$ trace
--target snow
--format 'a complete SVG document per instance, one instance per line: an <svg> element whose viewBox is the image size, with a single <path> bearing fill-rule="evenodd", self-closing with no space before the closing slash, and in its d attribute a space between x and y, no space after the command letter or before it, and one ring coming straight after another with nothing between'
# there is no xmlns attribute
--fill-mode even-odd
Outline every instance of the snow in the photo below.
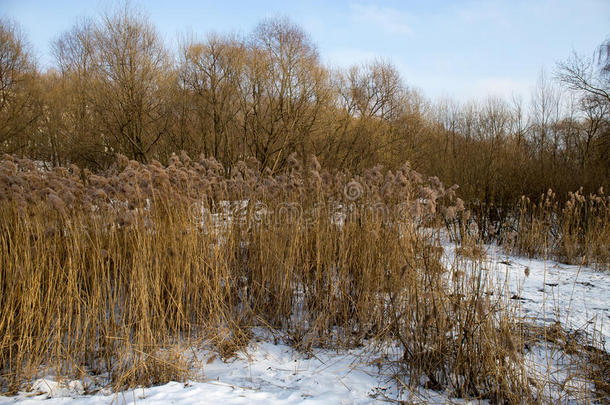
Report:
<svg viewBox="0 0 610 405"><path fill-rule="evenodd" d="M71 382L67 387L51 380L37 380L34 386L35 395L23 393L15 398L0 397L0 404L9 404L18 399L19 403L72 404L99 404L122 403L159 404L175 403L188 404L192 403L257 404L367 404L375 401L373 397L377 391L387 390L388 385L365 348L341 352L318 350L311 356L296 352L287 345L264 342L253 342L245 351L238 353L237 357L225 362L210 353L204 354L203 369L204 377L203 382L171 383L151 388L141 388L117 394L100 393L88 396L82 394L82 385Z"/></svg>
<svg viewBox="0 0 610 405"><path fill-rule="evenodd" d="M540 325L560 322L563 328L570 330L580 330L591 333L595 331L604 339L606 352L610 350L610 274L582 266L561 264L556 262L505 255L494 246L489 246L488 251L488 267L495 273L498 283L502 283L506 292L518 305L519 315Z"/></svg>
<svg viewBox="0 0 610 405"><path fill-rule="evenodd" d="M385 398L395 398L399 396L395 384L391 381L379 357L381 353L372 347L337 351L317 349L310 355L299 353L286 345L263 341L251 343L248 348L226 362L221 360L212 352L198 353L203 359L202 371L204 375L202 381L174 382L149 388L139 388L117 393L103 390L93 395L85 395L82 383L75 381L59 383L51 379L40 379L34 382L32 392L23 392L15 397L0 397L0 405L19 403L23 404L68 405L145 404L149 405L162 404L259 404L263 405L302 404L312 405L341 404L368 404L386 402ZM467 403L466 401L453 399L449 400L445 394L421 388L416 392L402 393L401 399L414 403ZM384 353L392 352L393 348L387 348Z"/></svg>
<svg viewBox="0 0 610 405"><path fill-rule="evenodd" d="M544 397L553 399L553 402L566 403L587 403L592 401L586 399L591 398L592 385L577 374L578 370L574 366L574 362L571 356L567 354L555 345L551 343L541 343L530 349L524 360L528 368L528 372L541 384Z"/></svg>
<svg viewBox="0 0 610 405"><path fill-rule="evenodd" d="M185 383L171 382L161 386L142 388L115 393L104 390L86 395L80 382L58 382L51 378L36 380L30 392L23 392L14 397L0 397L0 404L131 404L195 404L364 404L385 402L385 398L405 400L412 403L459 403L463 401L448 398L445 394L420 388L417 392L399 392L386 367L381 367L380 356L394 353L398 348L386 348L384 353L373 347L334 351L315 349L309 354L300 353L283 344L274 344L260 332L257 340L230 360L223 361L211 352L199 351L196 355L201 365L201 377ZM605 350L610 350L610 274L583 267L506 255L497 247L488 246L484 267L519 314L531 322L548 325L559 321L564 328L591 331L595 329L605 341ZM560 392L555 388L568 380L569 357L551 344L543 343L532 348L525 358L532 375L546 376L549 395L562 402L577 402L591 388L581 381L569 381ZM445 259L448 265L456 259L454 246L445 245Z"/></svg>

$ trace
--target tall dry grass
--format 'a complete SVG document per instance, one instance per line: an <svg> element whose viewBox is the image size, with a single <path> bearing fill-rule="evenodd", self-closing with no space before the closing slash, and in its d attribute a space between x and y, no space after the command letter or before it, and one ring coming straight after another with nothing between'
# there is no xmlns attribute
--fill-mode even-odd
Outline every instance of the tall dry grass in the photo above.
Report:
<svg viewBox="0 0 610 405"><path fill-rule="evenodd" d="M313 157L306 162L291 158L288 171L273 176L253 160L239 163L227 171L213 159L192 160L185 154L172 157L167 168L156 162L147 165L121 158L111 171L96 175L76 167L41 170L31 161L6 155L0 163L0 382L3 393L14 393L38 376L47 374L93 382L91 387L108 384L115 389L186 379L193 368L184 348L210 345L226 358L248 343L255 325L277 329L300 351L318 347L353 347L367 341L398 342L404 354L400 367L404 383L451 391L456 396L507 402L535 399L521 360L521 333L502 299L491 295L480 261L460 260L449 268L441 262L441 229L457 230L469 219L455 187L445 188L437 178L425 179L406 164L394 173L377 167L356 175L346 171L324 171Z"/></svg>
<svg viewBox="0 0 610 405"><path fill-rule="evenodd" d="M504 245L510 250L531 257L549 258L570 264L588 265L603 270L610 270L610 197L605 195L602 187L596 194L583 195L582 189L569 194L567 201L562 204L552 190L542 195L537 203L525 197L521 198L512 230L504 240Z"/></svg>

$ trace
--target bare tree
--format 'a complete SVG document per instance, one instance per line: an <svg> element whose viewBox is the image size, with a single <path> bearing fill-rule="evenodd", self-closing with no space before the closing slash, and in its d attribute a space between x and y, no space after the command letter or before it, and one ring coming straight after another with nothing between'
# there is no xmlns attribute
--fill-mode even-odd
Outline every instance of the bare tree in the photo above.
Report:
<svg viewBox="0 0 610 405"><path fill-rule="evenodd" d="M593 57L583 57L575 53L566 61L558 63L556 77L580 97L580 109L583 115L584 138L580 146L581 155L580 164L583 169L592 155L596 155L602 167L606 166L606 173L609 173L610 158L608 150L610 146L610 122L609 118L610 110L610 40L606 40L603 44L599 46Z"/></svg>
<svg viewBox="0 0 610 405"><path fill-rule="evenodd" d="M123 151L135 159L146 162L151 150L163 135L167 134L169 116L165 97L171 82L169 56L156 30L144 16L124 7L113 14L105 15L96 30L94 36L97 47L96 62L96 79L98 86L94 98L97 112L108 131L115 136Z"/></svg>
<svg viewBox="0 0 610 405"><path fill-rule="evenodd" d="M528 124L526 115L524 110L523 103L523 98L519 95L513 95L511 100L510 129L511 132L515 138L518 148L522 145L526 134L528 130Z"/></svg>
<svg viewBox="0 0 610 405"><path fill-rule="evenodd" d="M285 19L271 19L263 22L255 29L249 44L242 86L242 110L244 114L244 143L251 154L273 169L281 168L292 151L298 151L304 159L310 147L309 142L318 120L319 113L327 101L328 93L328 76L326 70L321 66L317 50L305 32L298 26Z"/></svg>
<svg viewBox="0 0 610 405"><path fill-rule="evenodd" d="M240 149L237 143L238 139L240 107L239 97L240 81L242 77L246 55L246 49L244 43L234 38L212 34L203 42L189 41L182 46L181 65L179 75L181 81L191 95L193 120L197 129L201 150L204 154L214 156L226 165L231 165Z"/></svg>
<svg viewBox="0 0 610 405"><path fill-rule="evenodd" d="M98 168L102 167L111 159L113 144L110 134L106 134L95 115L94 102L96 63L95 23L91 20L85 19L79 21L68 31L59 36L51 45L55 57L57 73L48 71L45 77L46 84L45 99L46 108L45 129L49 144L52 148L50 159L55 162L70 162ZM56 120L51 117L61 117Z"/></svg>
<svg viewBox="0 0 610 405"><path fill-rule="evenodd" d="M597 62L600 68L601 73L604 75L610 75L610 38L603 43L599 46L596 53L597 57Z"/></svg>
<svg viewBox="0 0 610 405"><path fill-rule="evenodd" d="M158 34L147 18L125 5L117 11L103 15L100 21L84 23L76 26L60 38L55 45L55 53L64 77L74 78L84 98L78 115L93 114L98 128L97 136L109 144L113 152L122 152L134 159L144 162L148 160L152 149L168 131L170 114L167 99L172 81L170 58Z"/></svg>
<svg viewBox="0 0 610 405"><path fill-rule="evenodd" d="M339 161L342 166L355 167L377 159L394 145L403 140L395 124L403 117L407 110L407 91L396 68L389 63L379 60L354 66L343 72L338 73L335 80L336 92L336 104L337 108L345 118L340 129L336 152L339 156Z"/></svg>
<svg viewBox="0 0 610 405"><path fill-rule="evenodd" d="M599 52L598 63L595 62L595 58L582 57L575 53L566 61L558 63L556 75L559 80L573 90L586 93L592 96L597 97L605 102L610 103L610 57L608 53L610 41L601 46Z"/></svg>
<svg viewBox="0 0 610 405"><path fill-rule="evenodd" d="M543 70L541 71L537 82L532 92L531 105L531 115L532 123L530 130L539 160L541 173L543 176L545 172L544 153L550 149L555 156L558 145L558 135L554 128L553 124L558 121L561 111L561 94L558 88L550 81L547 78Z"/></svg>
<svg viewBox="0 0 610 405"><path fill-rule="evenodd" d="M37 72L36 67L30 55L29 47L19 27L13 22L6 20L0 20L0 149L10 153L23 149L27 144L27 139L34 131L36 122L41 112L38 94L36 87Z"/></svg>

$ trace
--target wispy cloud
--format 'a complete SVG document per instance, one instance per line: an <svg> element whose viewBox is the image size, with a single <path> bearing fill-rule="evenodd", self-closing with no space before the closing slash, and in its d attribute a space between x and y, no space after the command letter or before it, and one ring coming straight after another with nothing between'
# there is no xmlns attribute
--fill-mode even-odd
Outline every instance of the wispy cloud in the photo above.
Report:
<svg viewBox="0 0 610 405"><path fill-rule="evenodd" d="M399 10L387 7L382 7L375 5L351 4L350 9L352 17L357 23L365 23L376 26L388 33L399 35L408 35L414 33L411 27L407 22L409 18L408 14Z"/></svg>

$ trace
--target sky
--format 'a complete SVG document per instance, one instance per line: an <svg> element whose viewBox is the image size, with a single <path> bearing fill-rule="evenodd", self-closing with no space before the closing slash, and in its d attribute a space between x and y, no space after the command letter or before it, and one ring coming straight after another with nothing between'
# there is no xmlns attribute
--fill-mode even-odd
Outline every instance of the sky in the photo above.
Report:
<svg viewBox="0 0 610 405"><path fill-rule="evenodd" d="M407 85L421 90L423 94L433 99L448 98L464 101L492 96L510 97L517 95L528 97L542 69L551 76L557 62L566 59L574 52L589 57L610 34L610 0L449 1L435 0L424 1L400 0L373 1L289 0L228 1L216 0L131 0L132 4L146 13L164 38L170 49L176 49L179 37L192 32L202 37L211 32L247 34L265 17L287 17L304 28L318 48L322 60L329 66L341 68L377 59L391 62L398 69ZM114 1L89 0L0 0L0 16L17 21L27 36L42 68L52 66L54 62L49 44L82 17L95 17L118 3Z"/></svg>

